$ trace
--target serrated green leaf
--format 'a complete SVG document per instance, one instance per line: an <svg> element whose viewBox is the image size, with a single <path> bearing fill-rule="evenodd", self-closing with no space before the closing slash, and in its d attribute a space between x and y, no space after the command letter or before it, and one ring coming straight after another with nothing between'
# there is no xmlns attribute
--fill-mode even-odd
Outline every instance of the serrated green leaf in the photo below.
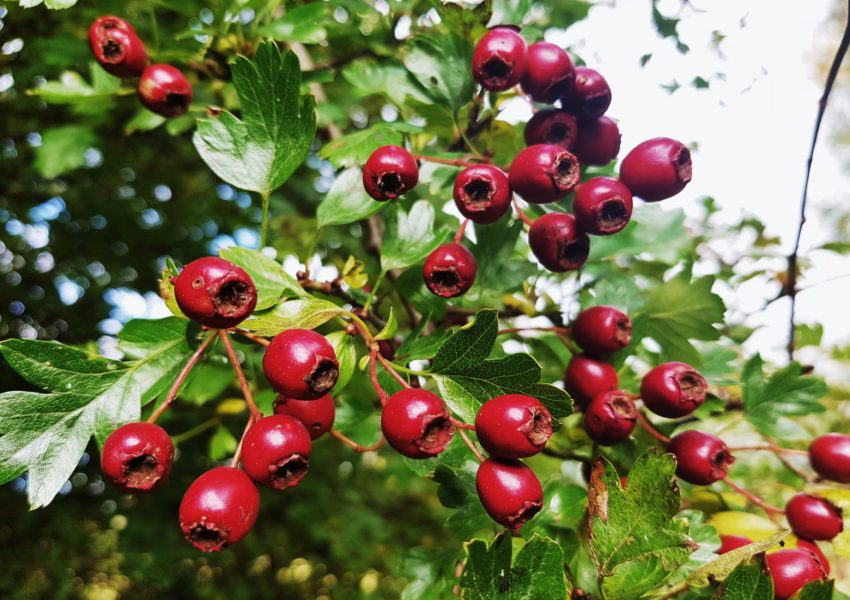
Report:
<svg viewBox="0 0 850 600"><path fill-rule="evenodd" d="M510 535L506 531L496 537L489 547L484 540L476 539L464 544L464 548L467 556L463 572L460 579L460 585L463 591L463 598L467 600L492 600L499 597L506 598L505 592L509 589L510 583L509 577L511 566L512 548Z"/></svg>
<svg viewBox="0 0 850 600"><path fill-rule="evenodd" d="M763 563L763 558L753 558L738 564L715 594L712 600L774 600L773 582Z"/></svg>
<svg viewBox="0 0 850 600"><path fill-rule="evenodd" d="M546 598L565 598L567 594L564 572L564 553L559 544L548 538L541 538L535 534L517 554L511 573L510 600L536 600Z"/></svg>
<svg viewBox="0 0 850 600"><path fill-rule="evenodd" d="M798 324L795 329L795 348L802 348L808 346L820 346L823 337L824 329L823 325L819 323L816 323L812 325L804 324Z"/></svg>
<svg viewBox="0 0 850 600"><path fill-rule="evenodd" d="M273 309L261 314L257 314L253 317L243 322L241 326L245 329L262 336L274 336L287 329L297 328L312 329L318 327L343 312L342 308L327 300L310 297L288 300L279 304Z"/></svg>
<svg viewBox="0 0 850 600"><path fill-rule="evenodd" d="M255 310L262 311L275 305L282 296L294 297L307 295L297 280L286 272L281 264L269 257L257 251L235 246L220 250L220 256L242 268L249 274L257 289L257 304Z"/></svg>
<svg viewBox="0 0 850 600"><path fill-rule="evenodd" d="M420 200L413 204L408 214L397 203L394 207L394 214L389 216L381 247L381 268L386 271L406 268L422 261L448 237L449 233L447 229L434 230L434 222L436 214L433 206L427 200Z"/></svg>
<svg viewBox="0 0 850 600"><path fill-rule="evenodd" d="M361 169L351 168L340 173L317 209L317 218L319 227L334 225L349 224L365 219L385 207L388 203L375 201L366 192L363 186Z"/></svg>
<svg viewBox="0 0 850 600"><path fill-rule="evenodd" d="M411 99L421 102L430 103L430 98L425 91L408 71L402 65L386 61L380 63L372 60L356 60L343 69L342 75L345 80L352 85L352 93L357 97L363 97L375 94L382 94L391 102L397 106L404 106Z"/></svg>
<svg viewBox="0 0 850 600"><path fill-rule="evenodd" d="M834 584L833 580L827 581L814 581L809 583L792 596L790 600L833 600Z"/></svg>
<svg viewBox="0 0 850 600"><path fill-rule="evenodd" d="M492 224L475 226L476 243L473 252L478 262L476 277L476 284L484 289L508 293L518 289L526 279L537 273L537 267L527 260L527 245L523 242L525 255L516 250L523 224L520 220L510 221L502 219Z"/></svg>
<svg viewBox="0 0 850 600"><path fill-rule="evenodd" d="M379 123L362 130L347 134L324 145L319 151L319 155L328 160L336 167L350 167L364 164L371 153L379 147L386 145L401 145L403 140L402 132L415 133L422 132L421 128L404 123Z"/></svg>
<svg viewBox="0 0 850 600"><path fill-rule="evenodd" d="M444 35L426 34L417 36L410 42L409 49L404 58L404 64L413 77L417 79L434 101L447 104L452 110L457 110L471 100L475 88L470 67L472 55L472 46L469 40L453 32Z"/></svg>

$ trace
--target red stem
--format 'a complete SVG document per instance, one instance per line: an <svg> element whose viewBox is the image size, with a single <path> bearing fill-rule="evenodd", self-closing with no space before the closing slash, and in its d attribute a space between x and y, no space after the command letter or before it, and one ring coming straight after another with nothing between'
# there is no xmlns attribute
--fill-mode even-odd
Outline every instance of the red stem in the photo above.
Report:
<svg viewBox="0 0 850 600"><path fill-rule="evenodd" d="M728 486L748 499L752 503L762 508L771 515L784 514L785 511L768 503L760 497L747 490L726 476L722 479Z"/></svg>
<svg viewBox="0 0 850 600"><path fill-rule="evenodd" d="M454 243L459 244L464 237L465 231L470 221L471 220L467 218L462 222L457 231L454 237Z"/></svg>
<svg viewBox="0 0 850 600"><path fill-rule="evenodd" d="M148 418L147 422L153 423L165 412L175 399L181 386L185 381L192 369L198 362L203 354L212 342L216 339L214 334L208 336L198 347L188 360L178 375L163 402Z"/></svg>
<svg viewBox="0 0 850 600"><path fill-rule="evenodd" d="M254 421L255 420L250 415L239 441L232 460L231 461L231 467L236 468L238 467L241 456L242 449L244 440L247 433Z"/></svg>
<svg viewBox="0 0 850 600"><path fill-rule="evenodd" d="M464 442L479 462L484 462L485 458L481 453L475 446L470 439L464 428L458 428L456 432L460 435Z"/></svg>
<svg viewBox="0 0 850 600"><path fill-rule="evenodd" d="M245 399L250 411L250 420L255 420L262 415L255 402L248 383L240 364L234 348L227 332L223 330L219 330L219 336L221 337L227 353L235 372Z"/></svg>
<svg viewBox="0 0 850 600"><path fill-rule="evenodd" d="M376 356L378 360L386 371L404 387L406 388L410 388L412 387L407 380L402 377L393 367L392 364L379 353Z"/></svg>
<svg viewBox="0 0 850 600"><path fill-rule="evenodd" d="M657 430L648 419L642 410L637 410L637 418L639 423L652 437L666 445L670 442L670 438L666 436Z"/></svg>
<svg viewBox="0 0 850 600"><path fill-rule="evenodd" d="M547 331L570 335L570 329L565 327L549 326L530 326L528 327L519 327L500 329L497 333L498 335L515 333L520 333L526 331Z"/></svg>
<svg viewBox="0 0 850 600"><path fill-rule="evenodd" d="M768 444L762 445L741 446L729 448L733 452L750 451L765 451L780 454L807 455L810 453L806 450L792 449L775 446Z"/></svg>
<svg viewBox="0 0 850 600"><path fill-rule="evenodd" d="M233 328L229 330L248 339L254 342L264 346L269 346L271 342L264 338L250 332L237 328Z"/></svg>
<svg viewBox="0 0 850 600"><path fill-rule="evenodd" d="M528 217L522 210L516 200L513 200L513 206L515 211L520 220L525 224L529 226L533 225L533 220Z"/></svg>
<svg viewBox="0 0 850 600"><path fill-rule="evenodd" d="M376 443L369 446L363 446L355 442L334 428L330 430L331 435L345 444L356 452L361 453L378 450L385 443L385 439L382 435Z"/></svg>
<svg viewBox="0 0 850 600"><path fill-rule="evenodd" d="M418 160L460 167L468 167L473 166L476 164L463 159L450 159L431 156L414 154L413 156Z"/></svg>
<svg viewBox="0 0 850 600"><path fill-rule="evenodd" d="M457 428L463 430L476 430L475 425L466 423L452 417L450 419L452 424Z"/></svg>
<svg viewBox="0 0 850 600"><path fill-rule="evenodd" d="M378 380L376 367L378 351L373 349L370 353L369 367L372 384L377 394L382 405L385 405L388 399L388 395L381 386Z"/></svg>

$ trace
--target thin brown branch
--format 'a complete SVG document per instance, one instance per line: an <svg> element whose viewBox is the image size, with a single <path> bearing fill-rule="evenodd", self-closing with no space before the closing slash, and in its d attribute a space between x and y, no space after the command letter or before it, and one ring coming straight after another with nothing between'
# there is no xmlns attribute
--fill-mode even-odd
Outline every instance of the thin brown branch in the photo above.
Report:
<svg viewBox="0 0 850 600"><path fill-rule="evenodd" d="M342 442L356 452L361 453L374 451L383 446L386 440L383 436L374 444L367 446L362 446L335 429L330 430L331 435Z"/></svg>
<svg viewBox="0 0 850 600"><path fill-rule="evenodd" d="M188 360L176 378L165 399L161 405L151 414L147 421L153 423L167 410L177 396L180 388L185 381L192 369L198 362L206 350L216 338L215 333L207 337L198 347Z"/></svg>
<svg viewBox="0 0 850 600"><path fill-rule="evenodd" d="M227 332L223 330L219 330L219 335L221 338L228 356L236 375L245 400L251 414L249 421L254 420L262 415L254 400L250 387L239 362L238 357Z"/></svg>

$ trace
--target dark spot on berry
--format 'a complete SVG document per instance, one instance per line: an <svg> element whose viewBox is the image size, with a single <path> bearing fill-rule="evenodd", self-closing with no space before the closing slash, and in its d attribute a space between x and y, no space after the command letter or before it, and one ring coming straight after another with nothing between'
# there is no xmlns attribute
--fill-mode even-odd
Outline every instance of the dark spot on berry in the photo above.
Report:
<svg viewBox="0 0 850 600"><path fill-rule="evenodd" d="M310 390L315 394L323 395L331 390L338 380L339 372L337 360L324 359L319 362L313 371L305 380Z"/></svg>
<svg viewBox="0 0 850 600"><path fill-rule="evenodd" d="M682 393L682 396L689 401L696 401L701 403L705 398L707 384L704 378L698 372L691 370L676 374L676 380Z"/></svg>
<svg viewBox="0 0 850 600"><path fill-rule="evenodd" d="M688 149L684 147L681 147L675 157L675 164L677 177L680 183L687 184L692 179L692 163L690 153Z"/></svg>
<svg viewBox="0 0 850 600"><path fill-rule="evenodd" d="M486 80L489 85L495 86L504 84L508 79L511 73L512 66L499 57L493 57L485 62L482 69Z"/></svg>
<svg viewBox="0 0 850 600"><path fill-rule="evenodd" d="M489 208L492 198L494 190L490 182L483 179L471 179L464 187L464 204L467 209L473 211L482 211Z"/></svg>
<svg viewBox="0 0 850 600"><path fill-rule="evenodd" d="M619 342L624 346L626 346L631 342L632 326L630 319L626 318L621 319L617 320L615 338Z"/></svg>
<svg viewBox="0 0 850 600"><path fill-rule="evenodd" d="M185 112L189 104L189 98L186 94L169 92L165 97L165 105L169 108L181 112Z"/></svg>
<svg viewBox="0 0 850 600"><path fill-rule="evenodd" d="M271 488L279 490L296 486L303 479L307 472L309 465L309 461L297 453L290 456L269 466L270 475L269 484Z"/></svg>
<svg viewBox="0 0 850 600"><path fill-rule="evenodd" d="M204 279L201 277L197 277L192 281L192 285L193 289L200 289L204 284Z"/></svg>
<svg viewBox="0 0 850 600"><path fill-rule="evenodd" d="M209 523L200 523L193 526L187 536L187 540L194 546L200 550L206 552L212 552L221 550L226 544L229 535L228 531L219 529L216 525Z"/></svg>
<svg viewBox="0 0 850 600"><path fill-rule="evenodd" d="M611 399L611 407L618 419L633 421L636 421L637 417L636 409L633 401L629 397L620 395L614 395Z"/></svg>
<svg viewBox="0 0 850 600"><path fill-rule="evenodd" d="M415 440L415 444L419 450L427 454L435 455L442 451L449 443L453 434L454 428L449 419L443 416L439 415L430 417L430 421L426 416L426 422L421 436Z"/></svg>
<svg viewBox="0 0 850 600"><path fill-rule="evenodd" d="M554 165L552 178L555 185L559 190L563 191L571 189L578 180L579 174L579 167L577 162L568 153L563 153L556 158Z"/></svg>
<svg viewBox="0 0 850 600"><path fill-rule="evenodd" d="M432 281L431 290L438 295L445 297L451 297L457 294L461 288L461 279L455 267L451 266L439 269L434 269L431 280Z"/></svg>
<svg viewBox="0 0 850 600"><path fill-rule="evenodd" d="M510 528L514 529L518 529L524 525L529 520L537 514L542 509L542 503L538 501L526 501L520 510L507 518Z"/></svg>
<svg viewBox="0 0 850 600"><path fill-rule="evenodd" d="M112 63L122 62L121 61L124 55L124 51L122 45L113 39L108 39L102 46L102 52L105 59Z"/></svg>
<svg viewBox="0 0 850 600"><path fill-rule="evenodd" d="M161 478L161 474L160 463L153 455L143 454L132 458L124 464L124 473L125 485L128 488L141 489L148 489Z"/></svg>
<svg viewBox="0 0 850 600"><path fill-rule="evenodd" d="M384 173L378 176L376 184L379 190L381 190L385 195L394 197L400 194L404 191L401 178L397 172L392 171Z"/></svg>
<svg viewBox="0 0 850 600"><path fill-rule="evenodd" d="M551 144L562 145L573 137L573 133L570 127L566 123L560 122L556 122L551 125L545 135L545 141Z"/></svg>
<svg viewBox="0 0 850 600"><path fill-rule="evenodd" d="M231 280L221 285L217 294L211 296L216 312L223 316L230 316L234 315L244 308L251 300L252 287L245 282L240 280Z"/></svg>
<svg viewBox="0 0 850 600"><path fill-rule="evenodd" d="M588 239L584 236L566 241L558 240L558 263L560 267L569 270L573 270L579 268L586 262L590 248Z"/></svg>
<svg viewBox="0 0 850 600"><path fill-rule="evenodd" d="M597 215L597 225L600 231L615 231L620 229L624 226L623 222L629 219L629 215L624 202L621 198L617 197L601 202Z"/></svg>
<svg viewBox="0 0 850 600"><path fill-rule="evenodd" d="M529 408L531 418L519 428L524 433L531 444L535 446L541 446L545 444L550 437L552 432L551 421L551 416L546 412L536 409Z"/></svg>

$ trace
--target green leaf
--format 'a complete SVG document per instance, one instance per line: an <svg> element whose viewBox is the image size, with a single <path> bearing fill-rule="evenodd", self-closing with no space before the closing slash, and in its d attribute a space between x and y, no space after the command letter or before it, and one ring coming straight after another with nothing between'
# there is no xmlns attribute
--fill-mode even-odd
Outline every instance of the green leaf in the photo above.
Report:
<svg viewBox="0 0 850 600"><path fill-rule="evenodd" d="M374 150L385 145L401 145L403 140L402 132L418 133L423 130L417 126L401 123L379 123L365 129L353 132L331 141L323 146L319 152L320 156L329 160L336 167L350 167L363 164Z"/></svg>
<svg viewBox="0 0 850 600"><path fill-rule="evenodd" d="M509 589L510 583L509 577L511 565L512 550L511 537L506 531L497 536L489 547L484 540L476 539L464 544L467 559L460 580L460 585L463 590L463 599L468 600L489 600L500 597L505 597L504 593Z"/></svg>
<svg viewBox="0 0 850 600"><path fill-rule="evenodd" d="M27 92L32 95L37 96L49 104L65 104L74 106L87 112L91 112L107 108L113 99L118 96L121 90L121 79L106 73L97 63L92 62L89 67L92 83L88 84L79 73L72 71L65 71L61 73L58 80L48 82Z"/></svg>
<svg viewBox="0 0 850 600"><path fill-rule="evenodd" d="M832 600L834 591L834 579L827 581L813 581L806 585L791 597L791 600Z"/></svg>
<svg viewBox="0 0 850 600"><path fill-rule="evenodd" d="M268 36L278 41L297 42L312 44L324 41L327 37L327 30L324 26L328 17L328 5L321 2L292 7L280 18L273 21L260 29L260 35Z"/></svg>
<svg viewBox="0 0 850 600"><path fill-rule="evenodd" d="M342 308L327 300L310 297L290 300L281 303L271 310L253 317L243 322L242 327L261 336L274 336L287 329L297 328L312 329L318 327L343 312Z"/></svg>
<svg viewBox="0 0 850 600"><path fill-rule="evenodd" d="M367 194L362 184L362 171L358 168L350 168L340 173L317 209L317 218L319 227L334 225L349 224L365 219L381 210L387 203L376 201Z"/></svg>
<svg viewBox="0 0 850 600"><path fill-rule="evenodd" d="M426 103L430 102L430 98L409 72L401 65L387 61L379 63L371 60L359 60L351 63L342 72L343 78L354 87L351 91L356 97L364 97L376 94L382 94L391 102L397 106L404 107L407 103L409 98L417 101Z"/></svg>
<svg viewBox="0 0 850 600"><path fill-rule="evenodd" d="M255 310L260 311L274 306L283 295L291 297L307 295L296 279L284 271L282 265L273 259L257 251L235 246L220 250L220 256L242 268L249 274L257 289L257 304Z"/></svg>
<svg viewBox="0 0 850 600"><path fill-rule="evenodd" d="M239 188L267 194L281 186L304 161L316 131L316 102L313 96L300 96L301 72L297 56L291 51L282 56L277 45L271 42L263 42L259 47L253 60L238 55L231 63L233 82L241 103L242 120L227 111L222 111L219 116L199 120L193 140L197 150L208 166L223 180Z"/></svg>
<svg viewBox="0 0 850 600"><path fill-rule="evenodd" d="M565 598L567 594L564 573L564 551L554 540L541 538L535 534L523 547L517 555L511 573L510 598L518 600L534 600L546 598Z"/></svg>
<svg viewBox="0 0 850 600"><path fill-rule="evenodd" d="M33 165L43 178L51 179L85 165L85 154L87 150L97 144L98 138L90 127L80 125L70 125L47 130L42 133L41 145L35 148L36 157Z"/></svg>
<svg viewBox="0 0 850 600"><path fill-rule="evenodd" d="M398 328L398 323L395 314L394 308L391 305L389 316L385 325L379 333L373 337L376 340L385 340L392 339Z"/></svg>
<svg viewBox="0 0 850 600"><path fill-rule="evenodd" d="M774 596L773 583L771 578L764 565L763 557L758 558L752 558L741 563L734 569L714 596L714 600L773 600Z"/></svg>
<svg viewBox="0 0 850 600"><path fill-rule="evenodd" d="M800 348L808 346L820 346L822 339L824 330L823 325L819 323L815 323L814 325L798 324L795 329L795 344L796 348Z"/></svg>
<svg viewBox="0 0 850 600"><path fill-rule="evenodd" d="M332 394L337 394L345 388L349 382L353 374L356 367L357 357L357 352L352 336L343 331L335 331L328 334L326 337L333 347L337 358L339 374L337 381L333 389Z"/></svg>
<svg viewBox="0 0 850 600"><path fill-rule="evenodd" d="M537 267L527 260L527 243L520 242L525 247L524 254L517 250L517 245L523 225L519 220L510 221L503 219L485 226L475 225L476 242L473 254L477 257L478 265L475 283L484 289L507 293L519 288L525 280L537 273Z"/></svg>
<svg viewBox="0 0 850 600"><path fill-rule="evenodd" d="M428 34L419 35L410 42L409 49L404 58L404 64L409 71L425 88L433 100L439 103L445 103L453 110L457 110L471 100L475 88L470 67L472 55L472 46L469 40L453 32L444 35Z"/></svg>
<svg viewBox="0 0 850 600"><path fill-rule="evenodd" d="M449 233L447 229L434 230L435 209L427 200L420 200L413 204L408 214L396 203L393 217L389 216L381 247L381 268L386 271L405 268L421 262L448 237Z"/></svg>
<svg viewBox="0 0 850 600"><path fill-rule="evenodd" d="M224 425L219 425L209 440L209 448L208 452L211 460L216 461L222 460L227 457L232 455L237 448L238 442L229 430Z"/></svg>
<svg viewBox="0 0 850 600"><path fill-rule="evenodd" d="M493 27L497 25L509 25L513 26L523 24L531 9L532 4L532 0L493 0L493 11L488 27Z"/></svg>

